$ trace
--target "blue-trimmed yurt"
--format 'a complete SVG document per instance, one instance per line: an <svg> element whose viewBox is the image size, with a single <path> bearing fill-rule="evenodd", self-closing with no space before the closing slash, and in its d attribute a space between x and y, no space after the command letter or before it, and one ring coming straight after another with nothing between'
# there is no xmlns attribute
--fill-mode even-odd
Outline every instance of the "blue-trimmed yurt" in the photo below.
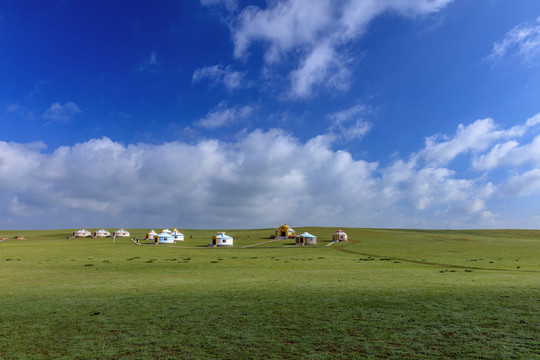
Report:
<svg viewBox="0 0 540 360"><path fill-rule="evenodd" d="M83 237L81 238L91 237L92 234L88 231L85 229L81 229L74 232L73 233L73 237Z"/></svg>
<svg viewBox="0 0 540 360"><path fill-rule="evenodd" d="M310 234L307 232L305 232L295 237L297 246L298 245L313 245L317 243L317 239L315 235Z"/></svg>
<svg viewBox="0 0 540 360"><path fill-rule="evenodd" d="M129 237L130 235L130 233L122 228L113 233L113 236L116 237Z"/></svg>
<svg viewBox="0 0 540 360"><path fill-rule="evenodd" d="M93 233L93 237L96 238L104 238L109 237L111 236L110 232L104 229L99 229L101 230L98 230Z"/></svg>
<svg viewBox="0 0 540 360"><path fill-rule="evenodd" d="M155 236L157 236L158 235L156 231L152 229L153 230L151 230L146 234L145 239L148 240L154 240Z"/></svg>
<svg viewBox="0 0 540 360"><path fill-rule="evenodd" d="M227 235L223 232L219 232L219 233L213 236L212 237L210 244L210 246L233 246L233 238Z"/></svg>
<svg viewBox="0 0 540 360"><path fill-rule="evenodd" d="M164 244L174 244L174 240L173 236L169 235L171 234L166 232L162 232L155 236L154 237L154 241L155 243Z"/></svg>

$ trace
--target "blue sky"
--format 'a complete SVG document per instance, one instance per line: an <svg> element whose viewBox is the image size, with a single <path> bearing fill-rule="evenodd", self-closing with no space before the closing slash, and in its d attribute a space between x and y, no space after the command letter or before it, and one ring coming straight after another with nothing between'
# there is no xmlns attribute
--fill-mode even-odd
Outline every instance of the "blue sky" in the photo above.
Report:
<svg viewBox="0 0 540 360"><path fill-rule="evenodd" d="M0 7L0 228L150 227L219 228L275 227L283 223L299 226L446 228L540 228L540 2L489 0L313 0L239 1L235 0L135 1L1 1Z"/></svg>

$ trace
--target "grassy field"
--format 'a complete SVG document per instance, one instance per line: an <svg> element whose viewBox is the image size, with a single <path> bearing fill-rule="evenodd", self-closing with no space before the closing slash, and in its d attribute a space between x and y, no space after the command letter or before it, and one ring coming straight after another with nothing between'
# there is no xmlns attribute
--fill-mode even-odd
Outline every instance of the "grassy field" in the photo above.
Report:
<svg viewBox="0 0 540 360"><path fill-rule="evenodd" d="M126 239L66 239L74 230L34 231L0 231L0 235L11 238L0 243L0 359L393 359L540 359L540 231L511 230L438 231L366 229L345 229L351 241L326 247L335 228L296 228L297 233L307 231L320 237L317 246L292 246L293 240L270 241L273 229L251 230L228 230L227 234L240 236L233 248L207 248L210 238L216 231L182 229L187 241L173 246L137 245ZM141 240L147 230L127 229ZM26 240L14 240L14 235L22 235Z"/></svg>

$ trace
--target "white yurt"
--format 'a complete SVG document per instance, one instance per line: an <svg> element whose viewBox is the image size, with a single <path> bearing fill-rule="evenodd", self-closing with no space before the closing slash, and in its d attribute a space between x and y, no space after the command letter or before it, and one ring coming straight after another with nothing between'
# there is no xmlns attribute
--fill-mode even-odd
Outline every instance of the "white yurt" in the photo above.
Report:
<svg viewBox="0 0 540 360"><path fill-rule="evenodd" d="M172 244L174 243L174 239L173 236L170 235L170 233L162 232L160 233L154 237L154 241L155 243L164 244Z"/></svg>
<svg viewBox="0 0 540 360"><path fill-rule="evenodd" d="M305 232L295 237L297 246L298 245L312 245L317 243L317 239L316 236L313 235L308 233L309 232Z"/></svg>
<svg viewBox="0 0 540 360"><path fill-rule="evenodd" d="M158 232L154 232L156 231L152 229L153 230L151 230L146 234L145 239L148 240L154 240L155 236L159 235L156 233Z"/></svg>
<svg viewBox="0 0 540 360"><path fill-rule="evenodd" d="M233 238L227 235L223 232L219 232L219 233L213 236L212 237L210 245L213 246L233 246Z"/></svg>
<svg viewBox="0 0 540 360"><path fill-rule="evenodd" d="M172 237L173 235L173 241L184 241L184 234L180 233L175 227L174 229L170 234Z"/></svg>
<svg viewBox="0 0 540 360"><path fill-rule="evenodd" d="M344 231L340 229L341 230L337 230L333 235L332 240L335 241L348 241L348 236Z"/></svg>
<svg viewBox="0 0 540 360"><path fill-rule="evenodd" d="M166 228L164 229L160 232L165 233L169 233L170 235L171 231L172 230L170 230Z"/></svg>
<svg viewBox="0 0 540 360"><path fill-rule="evenodd" d="M80 237L84 238L87 237L91 237L92 234L88 231L85 229L81 229L74 232L73 233L73 237Z"/></svg>
<svg viewBox="0 0 540 360"><path fill-rule="evenodd" d="M113 236L118 237L129 237L130 235L130 233L122 228L114 232Z"/></svg>
<svg viewBox="0 0 540 360"><path fill-rule="evenodd" d="M93 237L96 238L102 238L109 237L111 235L110 232L102 228L103 229L98 230L93 233Z"/></svg>

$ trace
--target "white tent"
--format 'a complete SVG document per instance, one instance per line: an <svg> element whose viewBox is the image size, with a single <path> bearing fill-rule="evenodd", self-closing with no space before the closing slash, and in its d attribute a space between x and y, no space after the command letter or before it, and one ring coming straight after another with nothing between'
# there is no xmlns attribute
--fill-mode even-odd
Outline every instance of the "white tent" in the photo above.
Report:
<svg viewBox="0 0 540 360"><path fill-rule="evenodd" d="M111 235L110 232L104 229L99 229L101 230L98 230L93 233L93 237L96 238L102 238L109 237Z"/></svg>
<svg viewBox="0 0 540 360"><path fill-rule="evenodd" d="M159 235L155 232L156 231L152 229L148 234L147 232L145 239L150 240L154 240L155 236Z"/></svg>
<svg viewBox="0 0 540 360"><path fill-rule="evenodd" d="M223 232L219 232L219 233L213 236L210 243L211 246L233 246L233 238L227 235Z"/></svg>
<svg viewBox="0 0 540 360"><path fill-rule="evenodd" d="M129 237L130 235L130 233L122 228L114 232L114 236L117 237Z"/></svg>
<svg viewBox="0 0 540 360"><path fill-rule="evenodd" d="M154 236L154 240L156 243L165 244L173 244L174 242L174 237L170 235L171 234L166 232L162 232L155 237Z"/></svg>
<svg viewBox="0 0 540 360"><path fill-rule="evenodd" d="M180 233L175 227L174 229L170 234L172 237L173 235L173 241L184 241L184 234Z"/></svg>
<svg viewBox="0 0 540 360"><path fill-rule="evenodd" d="M344 231L340 229L341 230L337 230L336 233L333 234L332 240L335 241L348 241L348 236Z"/></svg>
<svg viewBox="0 0 540 360"><path fill-rule="evenodd" d="M166 228L164 229L160 232L165 233L169 233L170 235L171 231L172 230L170 230Z"/></svg>
<svg viewBox="0 0 540 360"><path fill-rule="evenodd" d="M303 233L295 237L297 246L298 245L312 245L317 243L317 239L316 236L313 235L306 232Z"/></svg>
<svg viewBox="0 0 540 360"><path fill-rule="evenodd" d="M74 232L73 233L73 237L91 237L92 234L88 231L85 229L81 229Z"/></svg>

